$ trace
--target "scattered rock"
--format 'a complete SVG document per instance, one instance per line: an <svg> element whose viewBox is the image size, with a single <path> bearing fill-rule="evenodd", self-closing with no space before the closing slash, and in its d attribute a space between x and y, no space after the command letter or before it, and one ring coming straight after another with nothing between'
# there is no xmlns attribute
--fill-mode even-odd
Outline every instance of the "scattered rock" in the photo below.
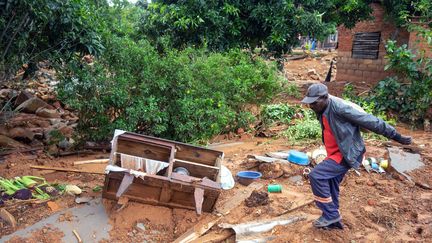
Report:
<svg viewBox="0 0 432 243"><path fill-rule="evenodd" d="M376 183L372 181L368 181L367 184L369 186L374 186L375 184Z"/></svg>
<svg viewBox="0 0 432 243"><path fill-rule="evenodd" d="M136 224L136 228L138 228L140 230L145 231L146 229L145 225L142 223L138 223Z"/></svg>
<svg viewBox="0 0 432 243"><path fill-rule="evenodd" d="M30 141L34 139L35 134L29 129L21 127L17 127L10 129L8 132L8 136L15 139L26 139Z"/></svg>
<svg viewBox="0 0 432 243"><path fill-rule="evenodd" d="M309 76L316 75L318 75L315 69L309 69L307 73Z"/></svg>
<svg viewBox="0 0 432 243"><path fill-rule="evenodd" d="M267 205L269 202L269 197L267 192L263 191L259 192L257 191L253 191L250 197L245 200L246 206L250 207L254 207L263 205Z"/></svg>
<svg viewBox="0 0 432 243"><path fill-rule="evenodd" d="M372 199L368 199L367 202L369 206L376 206L377 202L376 201Z"/></svg>
<svg viewBox="0 0 432 243"><path fill-rule="evenodd" d="M64 139L58 143L58 147L62 149L65 149L66 150L72 147L72 143L67 139L66 138Z"/></svg>
<svg viewBox="0 0 432 243"><path fill-rule="evenodd" d="M15 111L21 111L29 113L35 113L37 109L41 108L41 107L45 108L49 108L51 106L47 104L47 103L40 99L36 97L34 97L25 101L17 107L16 107Z"/></svg>
<svg viewBox="0 0 432 243"><path fill-rule="evenodd" d="M58 110L53 109L49 109L41 107L36 110L36 115L37 115L41 117L50 118L59 118L62 116L56 111Z"/></svg>
<svg viewBox="0 0 432 243"><path fill-rule="evenodd" d="M26 91L21 91L19 95L17 97L15 101L15 106L19 106L20 105L24 102L34 97L30 92Z"/></svg>
<svg viewBox="0 0 432 243"><path fill-rule="evenodd" d="M49 120L50 124L53 125L57 125L61 123L62 123L62 119L58 118L52 118L50 119Z"/></svg>
<svg viewBox="0 0 432 243"><path fill-rule="evenodd" d="M2 135L0 135L0 147L5 148L25 148L26 146L15 140L6 136Z"/></svg>
<svg viewBox="0 0 432 243"><path fill-rule="evenodd" d="M47 201L47 206L52 210L50 211L55 212L59 210L60 209L59 205L55 202L49 201L48 203Z"/></svg>
<svg viewBox="0 0 432 243"><path fill-rule="evenodd" d="M78 204L87 203L91 201L93 199L90 197L77 197L76 199L75 197L75 202Z"/></svg>

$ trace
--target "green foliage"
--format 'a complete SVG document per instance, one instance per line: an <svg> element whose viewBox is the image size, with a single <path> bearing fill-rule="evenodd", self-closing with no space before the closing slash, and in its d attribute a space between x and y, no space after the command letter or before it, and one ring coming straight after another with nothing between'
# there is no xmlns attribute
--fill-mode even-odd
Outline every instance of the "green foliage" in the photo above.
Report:
<svg viewBox="0 0 432 243"><path fill-rule="evenodd" d="M301 93L299 87L294 83L288 83L283 89L288 96L294 97L298 99L301 97Z"/></svg>
<svg viewBox="0 0 432 243"><path fill-rule="evenodd" d="M62 81L59 86L59 97L66 103L79 112L80 119L79 128L82 138L96 140L108 139L115 128L138 132L188 142L206 139L216 134L232 130L238 127L247 127L245 123L251 122L251 115L243 111L243 104L267 102L279 88L279 79L275 66L265 62L260 58L252 58L238 49L223 53L209 53L202 49L197 50L189 48L182 51L171 50L161 57L147 41L136 42L124 37L112 36L107 40L106 46L111 46L104 52L103 56L91 65L83 64L78 57L66 67L61 74Z"/></svg>
<svg viewBox="0 0 432 243"><path fill-rule="evenodd" d="M56 57L60 58L64 61L69 58L71 53L84 53L97 54L105 48L101 45L101 39L98 31L101 22L97 14L99 6L107 3L103 1L76 0L74 1L52 0L22 1L6 0L0 3L0 51L0 72L12 76L23 63L36 63L42 60L47 60Z"/></svg>
<svg viewBox="0 0 432 243"><path fill-rule="evenodd" d="M389 110L397 112L403 120L408 121L415 124L423 121L427 111L432 103L432 59L425 57L418 58L404 45L397 47L395 41L388 41L386 46L387 50L388 65L385 66L386 70L394 70L397 76L388 78L380 82L374 89L372 93L371 100L375 102L378 109L382 111Z"/></svg>
<svg viewBox="0 0 432 243"><path fill-rule="evenodd" d="M315 114L312 110L302 110L304 117L300 119L295 120L295 125L290 126L283 134L289 141L313 140L319 139L322 135L321 126Z"/></svg>
<svg viewBox="0 0 432 243"><path fill-rule="evenodd" d="M206 46L213 50L225 50L235 47L255 49L255 47L265 47L268 51L280 54L291 50L292 46L298 44L298 35L310 36L321 39L334 31L339 24L344 24L349 27L353 27L357 21L369 18L371 11L369 6L370 0L356 1L335 0L313 1L263 1L182 1L156 0L149 4L142 18L140 29L145 36L158 45L167 41L174 47L182 49L188 46Z"/></svg>
<svg viewBox="0 0 432 243"><path fill-rule="evenodd" d="M262 121L265 126L270 126L275 124L273 123L276 123L289 124L294 116L298 111L299 107L286 104L271 104L269 105L265 105L262 107L261 116Z"/></svg>

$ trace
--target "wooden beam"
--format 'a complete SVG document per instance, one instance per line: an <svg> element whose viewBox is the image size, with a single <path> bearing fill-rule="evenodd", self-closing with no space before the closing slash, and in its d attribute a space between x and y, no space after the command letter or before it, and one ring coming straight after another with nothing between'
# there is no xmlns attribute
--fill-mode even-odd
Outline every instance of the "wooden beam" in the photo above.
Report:
<svg viewBox="0 0 432 243"><path fill-rule="evenodd" d="M101 175L105 174L104 172L100 172L88 171L75 169L59 167L41 166L31 165L30 168L44 170L51 170L58 171L69 172L82 173L97 174L101 174Z"/></svg>
<svg viewBox="0 0 432 243"><path fill-rule="evenodd" d="M217 231L211 232L197 239L192 241L191 243L216 243L221 242L227 239L235 234L235 232L231 229L222 229L221 231Z"/></svg>
<svg viewBox="0 0 432 243"><path fill-rule="evenodd" d="M204 234L211 228L221 220L225 215L229 214L231 210L238 207L245 199L249 197L254 190L260 190L264 185L257 182L254 182L244 189L238 190L234 196L233 196L226 202L220 207L217 207L216 210L219 213L216 215L208 215L196 225L192 228L183 234L172 243L188 243L199 238L200 236Z"/></svg>
<svg viewBox="0 0 432 243"><path fill-rule="evenodd" d="M107 163L109 162L109 159L96 159L92 160L87 160L74 162L74 165L92 164Z"/></svg>

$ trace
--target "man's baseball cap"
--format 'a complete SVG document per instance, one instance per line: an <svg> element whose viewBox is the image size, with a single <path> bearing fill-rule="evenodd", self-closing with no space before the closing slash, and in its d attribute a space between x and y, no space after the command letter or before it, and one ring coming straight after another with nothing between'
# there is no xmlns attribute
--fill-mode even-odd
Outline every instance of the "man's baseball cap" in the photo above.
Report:
<svg viewBox="0 0 432 243"><path fill-rule="evenodd" d="M314 102L320 98L321 96L328 95L328 90L327 86L321 83L315 83L317 84L313 84L310 86L309 87L305 97L304 98L301 102L306 104L310 104Z"/></svg>

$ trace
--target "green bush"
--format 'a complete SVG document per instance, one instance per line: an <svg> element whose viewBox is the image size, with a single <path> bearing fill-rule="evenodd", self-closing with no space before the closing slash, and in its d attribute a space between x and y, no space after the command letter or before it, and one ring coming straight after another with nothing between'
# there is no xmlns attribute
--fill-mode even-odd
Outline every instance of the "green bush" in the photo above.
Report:
<svg viewBox="0 0 432 243"><path fill-rule="evenodd" d="M266 127L273 125L274 123L278 123L289 124L294 116L298 111L299 107L286 104L271 104L269 105L264 105L262 108L261 115L261 119L263 123Z"/></svg>
<svg viewBox="0 0 432 243"><path fill-rule="evenodd" d="M288 138L288 140L292 142L296 141L307 140L315 140L321 138L322 135L321 126L315 114L312 110L302 110L304 117L295 121L295 125L289 127L283 134L284 137Z"/></svg>
<svg viewBox="0 0 432 243"><path fill-rule="evenodd" d="M239 50L233 50L223 53L213 53L189 48L182 51L171 50L161 57L147 41L135 42L125 37L111 36L105 45L109 46L101 57L90 65L82 63L78 58L66 66L61 73L61 82L59 86L59 97L67 104L78 111L80 117L79 130L83 139L102 140L110 138L115 128L188 142L200 141L219 133L236 129L251 121L251 116L242 109L245 104L258 104L269 101L280 87L276 67L258 58L253 58Z"/></svg>

